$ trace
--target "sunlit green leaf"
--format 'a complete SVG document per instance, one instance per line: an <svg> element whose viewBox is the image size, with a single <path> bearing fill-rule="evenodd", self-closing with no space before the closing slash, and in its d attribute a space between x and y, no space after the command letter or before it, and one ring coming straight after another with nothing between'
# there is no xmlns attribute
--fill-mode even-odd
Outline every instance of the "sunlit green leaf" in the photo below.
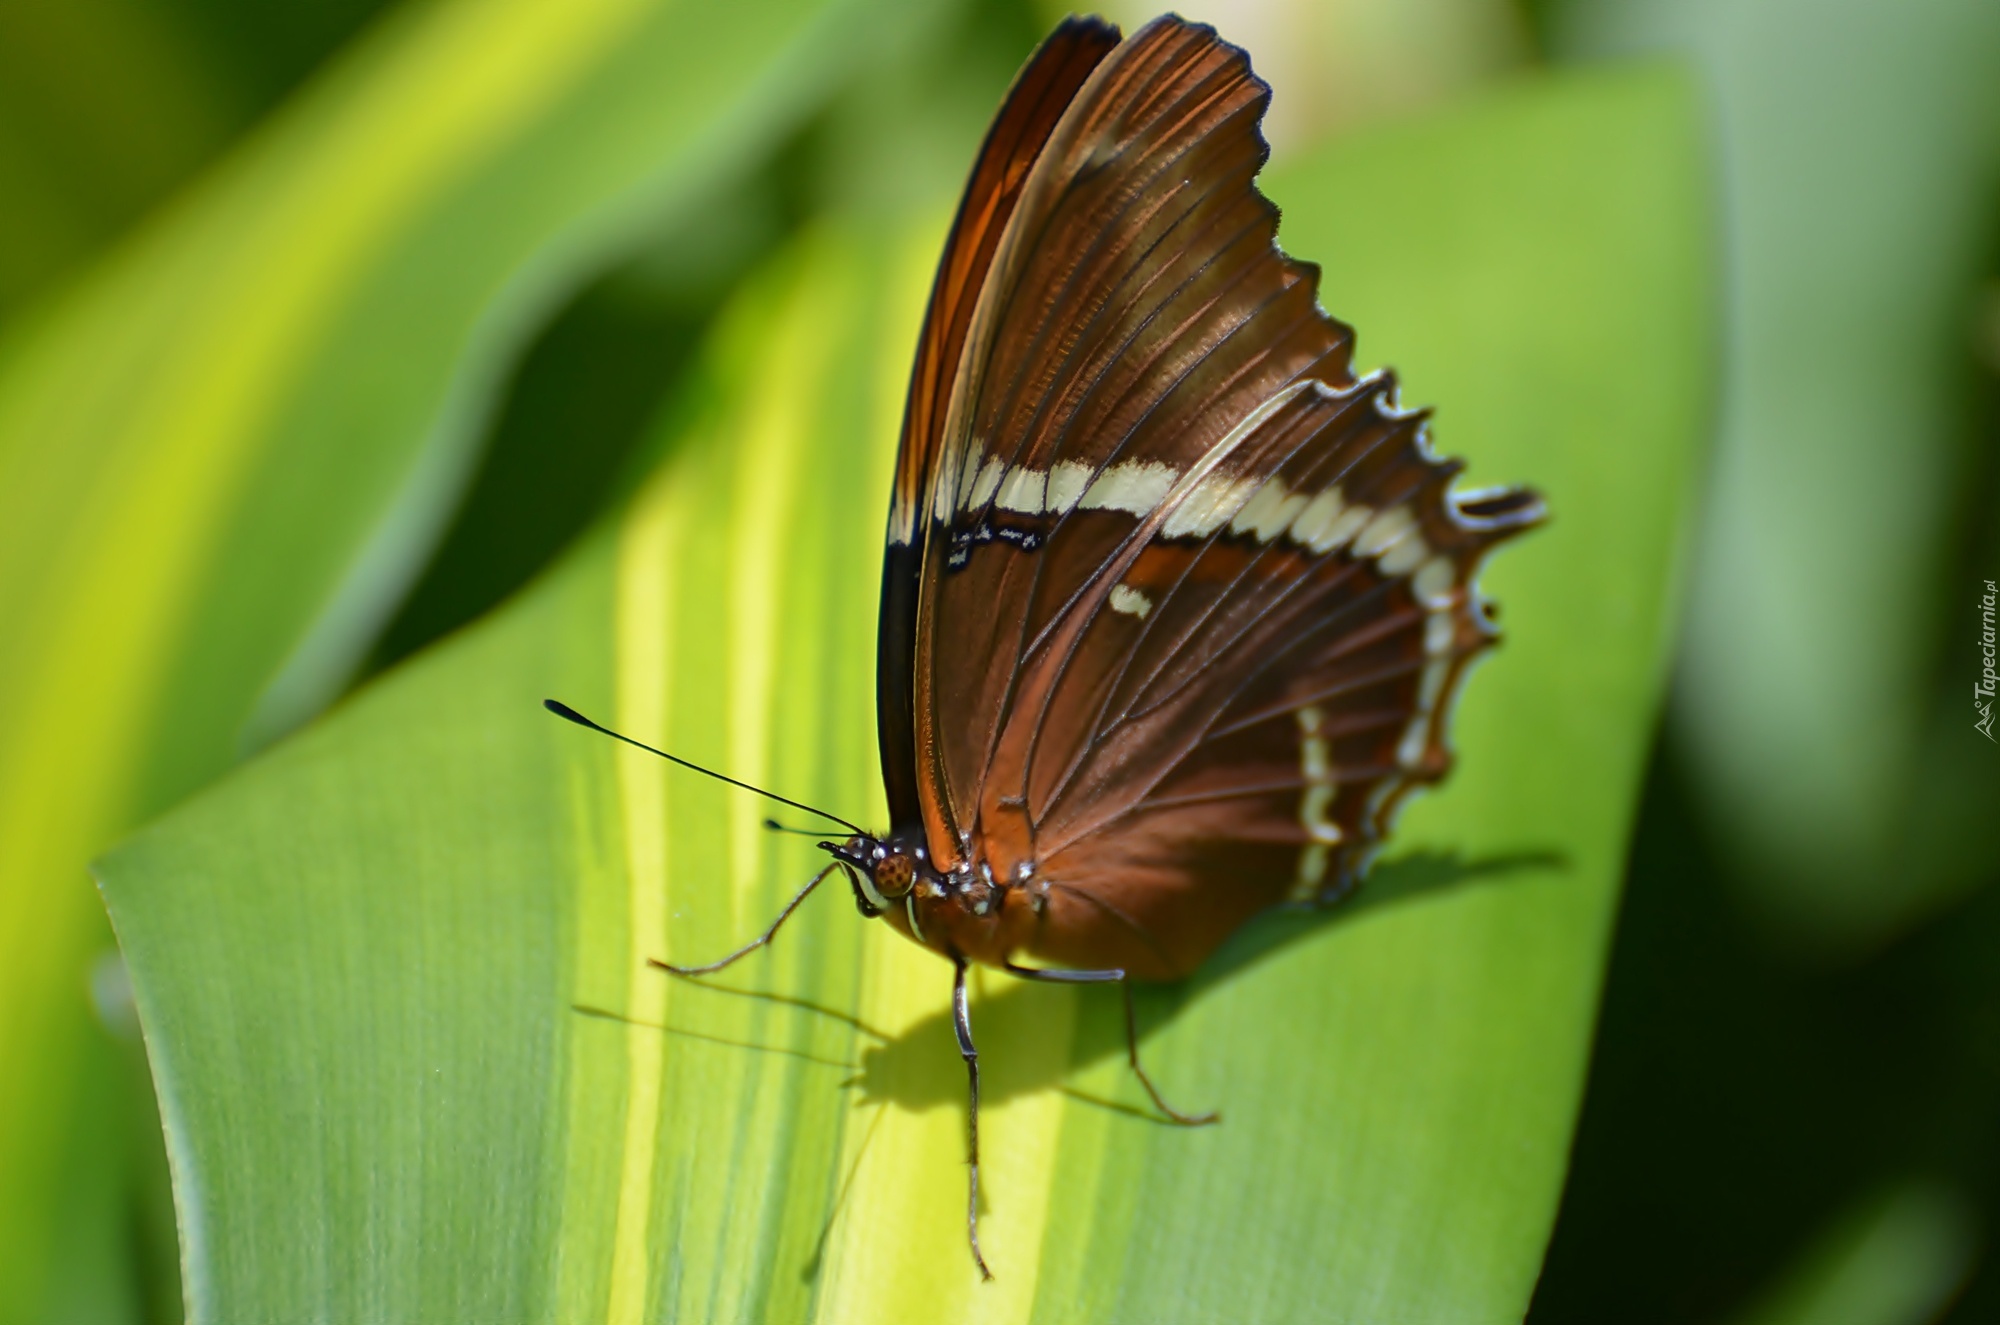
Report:
<svg viewBox="0 0 2000 1325"><path fill-rule="evenodd" d="M0 758L0 1078L0 1320L45 1321L49 1244L84 1172L66 1166L106 1144L87 1132L107 1110L81 1101L85 1081L111 1075L88 1022L88 962L108 941L85 863L118 832L209 779L252 744L307 718L335 692L420 560L459 488L498 373L550 304L729 170L794 116L858 47L861 6L812 0L759 0L730 8L630 0L561 4L466 0L415 8L378 33L204 186L0 350L0 689L10 704Z"/></svg>
<svg viewBox="0 0 2000 1325"><path fill-rule="evenodd" d="M879 536L900 395L937 234L822 232L748 292L709 351L707 407L630 510L495 618L407 666L108 858L100 874L133 973L175 1160L193 1302L201 1320L1505 1320L1524 1312L1561 1185L1632 805L1660 691L1675 539L1703 414L1705 276L1695 131L1681 82L1655 73L1542 85L1297 163L1273 183L1291 251L1327 263L1326 302L1360 324L1363 362L1393 360L1475 482L1535 481L1556 517L1488 571L1510 633L1459 711L1460 772L1410 813L1361 905L1255 922L1190 984L1142 1000L1152 1070L1175 1099L1225 1111L1222 1126L1191 1133L1157 1123L1122 1065L1115 995L979 979L972 1014L987 1069L985 1238L998 1280L978 1283L963 1244L963 1077L946 1019L948 967L822 893L764 955L707 987L665 981L645 958L706 959L756 931L813 865L810 841L761 831L765 805L546 716L545 694L756 782L879 823L871 669Z"/></svg>

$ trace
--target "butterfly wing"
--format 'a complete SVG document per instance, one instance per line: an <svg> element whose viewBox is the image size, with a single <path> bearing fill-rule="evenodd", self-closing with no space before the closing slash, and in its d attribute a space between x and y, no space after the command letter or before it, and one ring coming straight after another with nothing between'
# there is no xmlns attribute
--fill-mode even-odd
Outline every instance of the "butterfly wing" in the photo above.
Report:
<svg viewBox="0 0 2000 1325"><path fill-rule="evenodd" d="M978 294L1032 166L1061 115L1092 70L1119 42L1118 28L1096 19L1070 18L1051 34L1020 72L981 147L938 268L912 371L891 505L878 640L878 704L882 762L893 823L899 828L919 821L912 688L917 589L927 525L917 518L938 463L952 380L959 365Z"/></svg>
<svg viewBox="0 0 2000 1325"><path fill-rule="evenodd" d="M1540 520L1543 507L1531 493L1505 492L1456 501L1447 490L1458 467L1430 456L1422 416L1399 411L1386 374L1338 391L1315 383L1285 397L1242 441L1236 475L1202 480L1142 525L1096 585L1064 613L1026 666L988 782L994 805L1018 803L1032 831L1036 875L1047 882L1047 914L1031 947L1042 958L1071 964L1117 965L1159 977L1186 975L1249 916L1281 901L1329 901L1358 877L1408 791L1439 779L1450 767L1447 714L1468 663L1496 638L1473 586L1480 561L1497 541Z"/></svg>
<svg viewBox="0 0 2000 1325"><path fill-rule="evenodd" d="M1455 501L1447 493L1456 468L1429 455L1421 416L1400 411L1386 376L1357 383L1349 366L1352 333L1317 307L1317 269L1287 259L1275 246L1277 214L1252 183L1268 154L1258 126L1269 95L1242 55L1208 28L1168 17L1148 25L1095 66L1049 134L999 238L973 308L928 475L912 625L916 795L935 864L989 870L1039 907L1027 951L1069 964L1183 975L1247 916L1288 896L1325 897L1360 868L1406 790L1441 775L1449 762L1442 722L1465 664L1492 636L1470 587L1480 558L1498 539L1541 518L1539 500L1519 491Z"/></svg>
<svg viewBox="0 0 2000 1325"><path fill-rule="evenodd" d="M1030 850L1017 816L984 814L984 789L1035 642L1093 580L1164 495L1275 393L1303 379L1347 385L1350 332L1316 309L1316 269L1287 260L1274 246L1277 213L1251 184L1268 153L1257 124L1270 95L1241 54L1208 28L1165 17L1136 33L1094 69L1063 115L1033 166L980 289L949 403L922 520L928 527L919 570L913 677L918 792L933 859L944 869L964 862L973 833L1009 840L1001 855L1022 859Z"/></svg>

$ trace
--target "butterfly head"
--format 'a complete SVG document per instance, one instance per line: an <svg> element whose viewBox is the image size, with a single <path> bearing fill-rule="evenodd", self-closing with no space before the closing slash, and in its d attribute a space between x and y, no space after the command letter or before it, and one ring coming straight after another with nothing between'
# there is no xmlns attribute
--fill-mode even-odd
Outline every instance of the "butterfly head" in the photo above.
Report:
<svg viewBox="0 0 2000 1325"><path fill-rule="evenodd" d="M895 908L905 906L914 889L927 877L934 877L921 842L857 834L842 842L820 842L820 846L831 854L847 876L862 914L870 918Z"/></svg>

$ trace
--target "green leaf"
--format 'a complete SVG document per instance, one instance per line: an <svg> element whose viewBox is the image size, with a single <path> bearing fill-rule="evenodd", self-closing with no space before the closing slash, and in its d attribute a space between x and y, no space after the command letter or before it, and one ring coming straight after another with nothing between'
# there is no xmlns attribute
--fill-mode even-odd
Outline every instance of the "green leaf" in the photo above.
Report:
<svg viewBox="0 0 2000 1325"><path fill-rule="evenodd" d="M0 5L0 322L12 316L23 302L131 222L175 183L213 155L250 118L236 70L221 68L193 31L184 7L159 7L137 0L76 0L62 5Z"/></svg>
<svg viewBox="0 0 2000 1325"><path fill-rule="evenodd" d="M644 959L705 960L756 932L814 866L810 842L760 830L766 804L549 718L544 694L741 777L879 824L871 674L880 528L902 385L937 236L822 232L743 297L708 356L709 405L629 511L496 617L402 670L109 857L100 874L132 970L174 1156L197 1319L770 1320L1517 1319L1525 1310L1559 1194L1633 802L1660 692L1673 552L1702 417L1706 286L1696 135L1682 82L1647 73L1549 83L1301 161L1275 181L1290 251L1329 262L1327 303L1361 323L1364 360L1394 359L1476 481L1542 484L1557 515L1488 571L1511 633L1460 706L1461 770L1409 814L1362 905L1253 923L1192 984L1142 999L1151 1069L1173 1099L1225 1111L1222 1126L1190 1132L1158 1124L1123 1065L1115 994L978 979L972 1013L988 1075L984 1235L997 1282L977 1283L963 1241L963 1075L947 1024L948 967L822 892L769 950L708 986L664 980Z"/></svg>
<svg viewBox="0 0 2000 1325"><path fill-rule="evenodd" d="M1993 182L2000 172L2000 8L1984 0L1927 0L1887 6L1868 0L1768 0L1751 6L1581 0L1557 6L1557 46L1584 56L1681 49L1696 64L1722 150L1718 229L1731 273L1714 476L1694 558L1675 724L1698 792L1749 907L1786 936L1833 953L1877 945L1992 876L1982 831L2000 794L2000 766L1974 727L1979 585L1991 565L1955 564L1969 549L1960 531L1992 519L1975 451L1983 442L1969 313L1993 268Z"/></svg>
<svg viewBox="0 0 2000 1325"><path fill-rule="evenodd" d="M1836 1216L1737 1320L1737 1325L1926 1325L1944 1318L1976 1270L1980 1231L1975 1213L1960 1193L1934 1180L1906 1178L1880 1187Z"/></svg>
<svg viewBox="0 0 2000 1325"><path fill-rule="evenodd" d="M857 4L761 0L732 9L630 0L552 6L511 0L468 0L413 9L378 33L194 194L0 350L0 690L10 701L0 783L0 1077L34 1086L0 1091L0 1320L46 1321L45 1275L71 1154L103 1144L85 1131L84 1081L108 1076L87 1005L89 957L109 943L85 863L123 830L210 779L252 745L312 715L340 686L426 552L473 459L478 424L510 355L551 304L707 189L806 107L858 48Z"/></svg>

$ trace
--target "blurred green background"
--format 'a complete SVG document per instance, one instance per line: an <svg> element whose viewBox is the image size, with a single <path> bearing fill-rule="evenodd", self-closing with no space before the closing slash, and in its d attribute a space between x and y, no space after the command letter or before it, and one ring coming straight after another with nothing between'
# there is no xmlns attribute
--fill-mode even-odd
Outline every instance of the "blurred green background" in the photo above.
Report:
<svg viewBox="0 0 2000 1325"><path fill-rule="evenodd" d="M1063 7L1027 2L761 4L640 16L642 6L165 0L0 1L0 683L16 702L0 750L0 1323L178 1320L183 1298L165 1159L128 987L86 863L374 676L500 604L634 488L690 397L700 348L748 277L823 219L927 216L947 206L1010 74ZM1381 134L1514 87L1644 60L1680 61L1698 90L1717 278L1698 294L1718 327L1700 505L1686 515L1680 643L1644 789L1570 1170L1530 1321L1973 1322L2000 1317L2000 751L1973 731L1981 585L2000 574L2000 15L1990 0L1549 0L1248 0L1186 7L1249 49L1278 92L1269 127L1279 167L1345 135ZM258 448L314 433L380 441L295 471ZM490 245L434 278L452 215L492 216ZM265 495L262 521L212 493ZM151 438L191 439L163 461ZM1154 11L1114 5L1128 28Z"/></svg>

